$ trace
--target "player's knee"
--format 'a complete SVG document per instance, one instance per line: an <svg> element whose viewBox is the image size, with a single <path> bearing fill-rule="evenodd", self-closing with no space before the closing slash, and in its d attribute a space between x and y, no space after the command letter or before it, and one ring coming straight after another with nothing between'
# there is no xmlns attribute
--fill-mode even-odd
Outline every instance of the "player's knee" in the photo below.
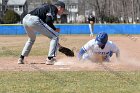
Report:
<svg viewBox="0 0 140 93"><path fill-rule="evenodd" d="M57 36L55 36L51 39L55 40L59 40L59 37Z"/></svg>
<svg viewBox="0 0 140 93"><path fill-rule="evenodd" d="M30 39L29 37L28 41L29 43L34 44L35 40L36 39Z"/></svg>

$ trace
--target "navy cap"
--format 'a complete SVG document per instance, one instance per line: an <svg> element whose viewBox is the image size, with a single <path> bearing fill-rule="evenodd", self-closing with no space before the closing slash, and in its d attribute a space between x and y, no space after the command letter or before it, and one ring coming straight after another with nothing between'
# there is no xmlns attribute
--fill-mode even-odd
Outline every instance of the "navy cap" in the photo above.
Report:
<svg viewBox="0 0 140 93"><path fill-rule="evenodd" d="M55 4L55 5L60 6L65 9L65 3L61 1L57 1Z"/></svg>

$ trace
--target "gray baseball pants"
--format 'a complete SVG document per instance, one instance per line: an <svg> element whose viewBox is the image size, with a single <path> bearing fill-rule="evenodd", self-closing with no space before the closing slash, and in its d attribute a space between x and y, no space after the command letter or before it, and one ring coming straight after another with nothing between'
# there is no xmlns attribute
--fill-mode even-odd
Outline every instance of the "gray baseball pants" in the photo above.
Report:
<svg viewBox="0 0 140 93"><path fill-rule="evenodd" d="M93 35L93 24L89 24L89 26L90 34Z"/></svg>
<svg viewBox="0 0 140 93"><path fill-rule="evenodd" d="M24 56L28 56L28 54L29 54L32 47L36 39L36 33L34 32L38 32L43 35L46 36L51 39L50 44L49 50L48 57L55 57L57 52L57 48L59 40L59 33L54 31L54 30L45 23L40 19L39 18L39 17L33 15L27 14L23 19L23 25L26 31L29 38L24 47L22 51L22 54L20 55Z"/></svg>

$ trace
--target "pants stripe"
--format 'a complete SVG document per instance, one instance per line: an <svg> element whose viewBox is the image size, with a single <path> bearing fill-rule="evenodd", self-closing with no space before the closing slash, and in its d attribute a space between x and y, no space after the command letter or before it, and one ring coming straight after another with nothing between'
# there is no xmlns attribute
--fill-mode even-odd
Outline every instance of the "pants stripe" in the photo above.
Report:
<svg viewBox="0 0 140 93"><path fill-rule="evenodd" d="M54 33L50 30L43 24L44 22L43 23L40 19L39 21L41 24L43 26L51 33L55 36L57 37L55 33Z"/></svg>
<svg viewBox="0 0 140 93"><path fill-rule="evenodd" d="M55 55L57 50L57 45L58 43L56 43L54 54L54 58L55 57L57 56ZM58 38L57 41L58 42Z"/></svg>
<svg viewBox="0 0 140 93"><path fill-rule="evenodd" d="M50 30L45 26L41 20L38 21L41 23L42 27L43 26L52 34L56 37L58 36ZM57 56L55 54L57 50L57 42L55 46L54 57ZM58 41L59 40L55 41L58 42Z"/></svg>

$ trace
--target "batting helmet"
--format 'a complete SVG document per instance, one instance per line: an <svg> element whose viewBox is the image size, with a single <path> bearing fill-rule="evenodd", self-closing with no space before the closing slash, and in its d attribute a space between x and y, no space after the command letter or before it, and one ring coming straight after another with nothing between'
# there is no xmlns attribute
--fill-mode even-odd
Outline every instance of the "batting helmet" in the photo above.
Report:
<svg viewBox="0 0 140 93"><path fill-rule="evenodd" d="M101 46L106 44L108 40L108 34L104 32L99 32L101 33L98 33L95 40L97 41L97 44Z"/></svg>

